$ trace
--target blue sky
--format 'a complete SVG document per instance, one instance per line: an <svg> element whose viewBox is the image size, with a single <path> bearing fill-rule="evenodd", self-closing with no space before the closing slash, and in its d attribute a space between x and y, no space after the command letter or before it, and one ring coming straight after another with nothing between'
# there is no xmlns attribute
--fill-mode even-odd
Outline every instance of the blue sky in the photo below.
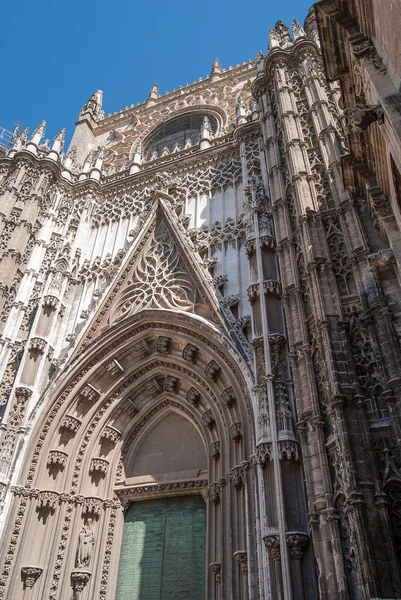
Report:
<svg viewBox="0 0 401 600"><path fill-rule="evenodd" d="M66 127L70 139L80 109L91 94L100 89L104 90L103 107L106 113L119 111L132 104L145 100L154 81L159 82L160 92L164 93L208 74L214 56L218 57L223 67L234 66L256 56L258 49L267 52L267 38L269 30L279 18L289 25L294 17L302 23L312 2L303 0L264 1L228 0L205 0L198 2L180 0L144 2L123 0L89 2L74 0L37 0L2 0L2 25L0 31L0 52L2 57L0 105L0 126L11 129L17 120L32 130L44 118L48 124L46 137L52 138L62 127Z"/></svg>

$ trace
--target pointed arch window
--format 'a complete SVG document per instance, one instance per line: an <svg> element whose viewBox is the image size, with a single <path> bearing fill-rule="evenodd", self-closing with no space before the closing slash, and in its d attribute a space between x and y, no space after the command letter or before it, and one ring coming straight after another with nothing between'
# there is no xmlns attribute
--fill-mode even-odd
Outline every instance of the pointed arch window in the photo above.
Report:
<svg viewBox="0 0 401 600"><path fill-rule="evenodd" d="M195 145L199 142L201 126L205 117L208 118L213 134L217 131L218 124L216 118L209 114L201 112L187 113L174 118L159 125L144 143L144 156L146 161L161 155L165 151L171 152L176 149L181 149L187 146L188 147Z"/></svg>

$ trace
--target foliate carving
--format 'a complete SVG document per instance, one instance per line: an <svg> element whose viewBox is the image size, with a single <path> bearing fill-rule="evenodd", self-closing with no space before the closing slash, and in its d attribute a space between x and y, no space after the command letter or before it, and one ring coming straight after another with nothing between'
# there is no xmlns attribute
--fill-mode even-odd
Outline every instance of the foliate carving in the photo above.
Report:
<svg viewBox="0 0 401 600"><path fill-rule="evenodd" d="M32 351L36 351L43 355L44 352L47 344L46 340L36 337L35 338L31 338L29 344L29 350Z"/></svg>
<svg viewBox="0 0 401 600"><path fill-rule="evenodd" d="M302 560L305 551L309 544L309 537L306 533L300 532L287 532L286 537L287 545L289 546L291 558L295 560Z"/></svg>
<svg viewBox="0 0 401 600"><path fill-rule="evenodd" d="M109 441L115 444L121 439L121 432L117 429L110 425L106 425L102 432L101 437L101 439L104 439Z"/></svg>
<svg viewBox="0 0 401 600"><path fill-rule="evenodd" d="M175 377L168 375L165 380L165 389L167 392L174 393L174 394L178 392L178 387L179 379Z"/></svg>
<svg viewBox="0 0 401 600"><path fill-rule="evenodd" d="M220 456L220 441L215 441L211 443L210 448L210 456L211 456L213 460L218 460Z"/></svg>
<svg viewBox="0 0 401 600"><path fill-rule="evenodd" d="M39 578L43 570L41 567L27 566L21 567L21 578L23 582L24 589L28 588L31 589Z"/></svg>
<svg viewBox="0 0 401 600"><path fill-rule="evenodd" d="M242 550L238 551L236 551L233 555L239 564L242 575L247 575L248 571L247 556L247 552Z"/></svg>
<svg viewBox="0 0 401 600"><path fill-rule="evenodd" d="M188 344L184 347L183 352L183 358L188 362L195 363L198 351L198 348L192 344Z"/></svg>
<svg viewBox="0 0 401 600"><path fill-rule="evenodd" d="M195 288L193 280L189 276L184 266L176 244L170 237L165 224L161 221L157 226L155 231L151 234L149 242L145 245L143 253L130 275L126 286L119 299L114 318L120 320L127 317L131 314L150 307L165 308L175 310L189 311L193 309L195 298Z"/></svg>
<svg viewBox="0 0 401 600"><path fill-rule="evenodd" d="M271 350L272 374L276 377L283 378L284 364L285 358L284 353L284 349L286 341L285 336L275 333L268 336L269 343Z"/></svg>
<svg viewBox="0 0 401 600"><path fill-rule="evenodd" d="M154 398L161 394L162 390L161 386L155 378L152 378L147 382L146 387L150 395Z"/></svg>
<svg viewBox="0 0 401 600"><path fill-rule="evenodd" d="M101 473L106 476L108 469L109 465L109 461L105 459L98 457L94 457L91 459L90 466L90 470L89 468L90 473L94 473L96 472Z"/></svg>
<svg viewBox="0 0 401 600"><path fill-rule="evenodd" d="M168 354L170 353L171 339L170 337L164 336L159 336L157 340L157 351L162 354Z"/></svg>
<svg viewBox="0 0 401 600"><path fill-rule="evenodd" d="M202 416L202 420L206 426L210 429L214 426L215 420L211 409L208 409Z"/></svg>
<svg viewBox="0 0 401 600"><path fill-rule="evenodd" d="M104 506L104 502L101 498L95 497L87 497L84 501L82 511L82 515L90 514L95 516L99 516L102 511Z"/></svg>
<svg viewBox="0 0 401 600"><path fill-rule="evenodd" d="M256 445L256 457L257 463L264 467L268 462L273 460L272 449L272 442L264 442Z"/></svg>
<svg viewBox="0 0 401 600"><path fill-rule="evenodd" d="M57 465L61 467L65 467L66 463L67 463L68 455L66 452L59 450L51 450L48 456L47 465Z"/></svg>
<svg viewBox="0 0 401 600"><path fill-rule="evenodd" d="M259 297L259 285L260 284L256 283L255 284L251 284L247 289L248 298L251 305L253 305L255 302Z"/></svg>
<svg viewBox="0 0 401 600"><path fill-rule="evenodd" d="M368 261L371 267L377 268L380 267L388 267L395 263L395 258L393 250L389 248L383 249L377 251L373 253L368 256Z"/></svg>
<svg viewBox="0 0 401 600"><path fill-rule="evenodd" d="M384 113L383 108L379 105L370 105L366 106L362 105L355 105L357 106L346 108L344 111L344 115L346 119L347 127L347 132L350 133L360 130L366 130L373 122L377 122L382 125L384 121Z"/></svg>
<svg viewBox="0 0 401 600"><path fill-rule="evenodd" d="M207 480L199 479L195 480L190 480L171 482L152 484L140 485L130 488L125 488L118 491L118 495L122 503L123 504L132 497L155 495L156 497L158 493L172 492L176 492L181 495L184 492L188 490L197 490L202 491L207 485Z"/></svg>
<svg viewBox="0 0 401 600"><path fill-rule="evenodd" d="M265 295L268 294L274 294L278 296L281 294L281 284L278 280L268 279L270 280L265 280L263 283L263 291Z"/></svg>
<svg viewBox="0 0 401 600"><path fill-rule="evenodd" d="M124 372L124 368L122 366L117 360L113 359L110 363L107 364L105 368L107 372L114 376L117 376Z"/></svg>
<svg viewBox="0 0 401 600"><path fill-rule="evenodd" d="M214 573L215 582L217 585L221 585L221 563L213 563L208 566L211 568L213 575Z"/></svg>
<svg viewBox="0 0 401 600"><path fill-rule="evenodd" d="M60 428L66 430L68 430L74 433L76 433L78 430L82 422L77 418L74 416L67 414L64 418L61 424Z"/></svg>
<svg viewBox="0 0 401 600"><path fill-rule="evenodd" d="M234 390L231 386L222 391L221 398L221 399L224 404L228 407L230 407L236 402L236 398Z"/></svg>
<svg viewBox="0 0 401 600"><path fill-rule="evenodd" d="M91 384L87 384L80 392L80 395L87 400L91 402L93 402L97 400L100 394L99 393Z"/></svg>
<svg viewBox="0 0 401 600"><path fill-rule="evenodd" d="M291 460L299 463L300 458L299 453L299 447L297 441L293 440L279 440L278 445L279 459L281 460L285 459L286 460Z"/></svg>
<svg viewBox="0 0 401 600"><path fill-rule="evenodd" d="M205 367L205 374L211 379L215 380L219 374L221 370L220 366L213 360L211 360Z"/></svg>
<svg viewBox="0 0 401 600"><path fill-rule="evenodd" d="M281 559L280 546L280 540L279 535L275 534L271 534L263 537L263 539L266 548L271 555L273 561L278 561Z"/></svg>
<svg viewBox="0 0 401 600"><path fill-rule="evenodd" d="M149 347L146 341L142 340L134 345L133 348L134 353L138 355L142 360L151 354Z"/></svg>
<svg viewBox="0 0 401 600"><path fill-rule="evenodd" d="M59 301L57 297L52 295L48 295L43 298L43 305L44 307L57 308Z"/></svg>
<svg viewBox="0 0 401 600"><path fill-rule="evenodd" d="M43 490L39 492L37 500L37 504L38 508L48 508L54 511L59 504L60 496L59 492Z"/></svg>
<svg viewBox="0 0 401 600"><path fill-rule="evenodd" d="M231 438L235 443L239 443L242 437L242 423L240 422L236 422L230 425L230 434Z"/></svg>
<svg viewBox="0 0 401 600"><path fill-rule="evenodd" d="M208 496L210 500L210 502L216 505L220 502L221 483L219 482L213 482L213 483L209 485L208 492Z"/></svg>
<svg viewBox="0 0 401 600"><path fill-rule="evenodd" d="M213 279L213 283L215 287L215 288L219 289L220 288L227 283L229 279L228 275L220 275L214 278Z"/></svg>
<svg viewBox="0 0 401 600"><path fill-rule="evenodd" d="M195 407L199 405L200 395L198 391L193 387L191 387L188 391L186 395L186 398L189 403Z"/></svg>
<svg viewBox="0 0 401 600"><path fill-rule="evenodd" d="M80 570L78 569L74 569L71 574L71 583L75 594L82 592L89 581L91 574L89 571Z"/></svg>
<svg viewBox="0 0 401 600"><path fill-rule="evenodd" d="M241 489L244 483L244 471L242 465L238 465L231 468L230 472L231 482L234 489L239 490Z"/></svg>

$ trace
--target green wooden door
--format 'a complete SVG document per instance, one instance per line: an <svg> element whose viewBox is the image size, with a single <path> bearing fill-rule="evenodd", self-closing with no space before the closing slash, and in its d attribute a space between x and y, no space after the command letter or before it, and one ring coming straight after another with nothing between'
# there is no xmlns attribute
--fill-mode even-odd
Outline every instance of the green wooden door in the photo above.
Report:
<svg viewBox="0 0 401 600"><path fill-rule="evenodd" d="M120 559L116 600L205 600L205 563L206 529L205 504L202 498L197 495L187 497L167 498L133 503L126 513Z"/></svg>

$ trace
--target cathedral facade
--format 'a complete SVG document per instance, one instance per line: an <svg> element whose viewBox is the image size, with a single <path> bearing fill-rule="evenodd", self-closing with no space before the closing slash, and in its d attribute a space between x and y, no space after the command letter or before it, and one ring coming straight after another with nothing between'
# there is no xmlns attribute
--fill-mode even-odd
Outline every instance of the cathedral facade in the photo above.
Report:
<svg viewBox="0 0 401 600"><path fill-rule="evenodd" d="M362 148L366 127L377 136L384 118L377 107L366 116L357 106L345 108L337 73L328 79L320 47L317 19L310 10L303 27L295 20L290 31L280 20L270 33L268 54L225 70L216 58L207 78L160 96L156 83L145 102L106 117L98 90L81 110L68 151L63 153L64 129L48 144L43 121L31 136L21 131L0 161L1 216L0 431L0 599L99 600L356 600L401 597L400 338L401 293L397 255L399 232L396 211L378 185L351 186L357 141ZM335 3L323 0L326 12L317 14L322 38Z"/></svg>

